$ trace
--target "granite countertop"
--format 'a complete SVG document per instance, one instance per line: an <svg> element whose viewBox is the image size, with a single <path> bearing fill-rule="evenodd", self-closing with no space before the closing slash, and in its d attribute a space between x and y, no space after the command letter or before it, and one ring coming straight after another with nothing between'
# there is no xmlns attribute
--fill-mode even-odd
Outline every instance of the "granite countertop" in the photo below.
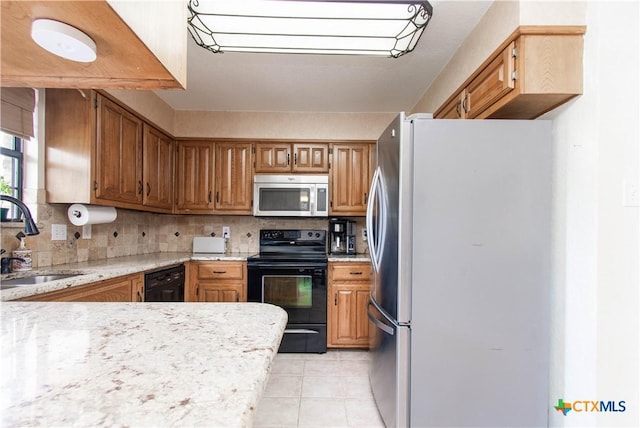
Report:
<svg viewBox="0 0 640 428"><path fill-rule="evenodd" d="M14 287L0 290L0 301L9 301L100 281L127 275L150 271L189 261L244 261L255 253L238 253L216 254L181 252L166 252L149 254L128 256L85 262L80 262L35 269L31 271L0 275L0 281L32 275L69 274L78 275L35 285ZM368 254L357 254L355 255L329 255L327 259L331 262L366 262L370 260Z"/></svg>
<svg viewBox="0 0 640 428"><path fill-rule="evenodd" d="M35 285L3 289L0 293L0 300L5 301L14 300L45 293L118 277L162 268L192 260L207 261L241 261L254 254L244 253L216 254L196 254L185 252L167 252L112 258L86 262L80 262L35 269L30 271L1 275L0 281L24 276L58 274L78 274L80 275Z"/></svg>
<svg viewBox="0 0 640 428"><path fill-rule="evenodd" d="M265 388L273 359L278 349L286 323L286 312L279 307L256 303L101 303L3 302L2 307L2 378L0 385L1 426L204 426L251 427L257 405Z"/></svg>
<svg viewBox="0 0 640 428"><path fill-rule="evenodd" d="M328 262L369 262L370 258L369 254L365 254L359 253L360 254L346 255L328 255Z"/></svg>

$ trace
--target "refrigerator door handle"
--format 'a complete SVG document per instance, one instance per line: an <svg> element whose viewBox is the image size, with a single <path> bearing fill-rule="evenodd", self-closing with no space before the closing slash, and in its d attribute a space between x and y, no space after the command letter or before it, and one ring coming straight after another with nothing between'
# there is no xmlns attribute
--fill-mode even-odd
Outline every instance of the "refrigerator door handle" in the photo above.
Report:
<svg viewBox="0 0 640 428"><path fill-rule="evenodd" d="M381 169L377 167L374 173L370 190L366 214L367 240L371 256L372 264L375 272L378 272L383 251L386 228L386 216ZM374 224L374 209L377 204L378 213L376 213L376 224Z"/></svg>
<svg viewBox="0 0 640 428"><path fill-rule="evenodd" d="M374 323L374 325L388 334L393 336L395 333L394 328L384 323L375 317L372 313L370 309L373 305L370 301L367 308L367 315L370 320Z"/></svg>
<svg viewBox="0 0 640 428"><path fill-rule="evenodd" d="M370 196L367 202L366 220L367 236L367 241L371 256L372 263L375 271L378 271L378 264L376 258L376 251L374 237L375 234L373 220L373 212L375 203L377 183L378 183L378 177L380 173L380 168L377 167L373 176L369 194Z"/></svg>

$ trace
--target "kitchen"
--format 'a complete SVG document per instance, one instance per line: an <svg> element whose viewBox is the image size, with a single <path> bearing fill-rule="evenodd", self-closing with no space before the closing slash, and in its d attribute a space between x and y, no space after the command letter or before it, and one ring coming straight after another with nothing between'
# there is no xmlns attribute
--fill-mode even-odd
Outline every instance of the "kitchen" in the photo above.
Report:
<svg viewBox="0 0 640 428"><path fill-rule="evenodd" d="M637 208L622 206L620 185L624 179L637 182L637 100L624 95L637 92L637 80L618 78L620 67L628 76L637 76L637 46L618 42L637 43L637 7L630 3L591 2L572 4L579 11L570 13L571 5L565 3L538 9L532 1L494 6L476 31L486 37L469 38L417 106L405 106L408 111L434 111L480 62L519 24L554 24L587 25L585 36L585 84L583 95L547 115L553 121L556 134L554 184L556 191L554 211L554 250L551 376L551 397L602 399L616 396L637 404L637 384L628 380L637 378L637 259ZM348 139L375 140L396 113L371 114L244 113L233 112L205 113L172 112L166 105L142 93L113 91L125 103L157 123L164 123L174 135L225 138ZM164 216L125 211L112 227L94 226L94 239L63 242L27 242L36 251L42 251L40 266L143 252L190 250L190 236L221 232L221 227L227 225L232 227L231 248L255 250L257 231L263 226L253 219L252 239L233 223L241 218ZM637 424L632 411L617 415L580 415L580 425ZM38 209L38 221L46 225L66 222L66 208L42 204ZM569 417L551 410L550 425L571 424ZM3 228L3 249L7 232L13 238L17 230ZM30 185L34 193L39 189L42 202L44 185ZM118 238L113 238L113 226L117 227Z"/></svg>

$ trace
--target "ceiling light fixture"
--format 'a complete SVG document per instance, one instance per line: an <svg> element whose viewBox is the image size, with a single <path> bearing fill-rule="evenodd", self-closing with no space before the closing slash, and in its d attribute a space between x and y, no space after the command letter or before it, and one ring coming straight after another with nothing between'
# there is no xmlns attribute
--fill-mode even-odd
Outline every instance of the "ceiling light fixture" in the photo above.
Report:
<svg viewBox="0 0 640 428"><path fill-rule="evenodd" d="M396 58L414 50L434 10L428 1L406 0L254 0L230 1L212 0L188 0L188 30L198 45L215 53L240 52L307 54L333 54L383 56Z"/></svg>
<svg viewBox="0 0 640 428"><path fill-rule="evenodd" d="M37 19L33 21L31 28L31 37L37 44L46 50L56 55L73 61L82 62L93 62L96 58L96 44L90 37L81 31L69 25L58 21L47 19Z"/></svg>

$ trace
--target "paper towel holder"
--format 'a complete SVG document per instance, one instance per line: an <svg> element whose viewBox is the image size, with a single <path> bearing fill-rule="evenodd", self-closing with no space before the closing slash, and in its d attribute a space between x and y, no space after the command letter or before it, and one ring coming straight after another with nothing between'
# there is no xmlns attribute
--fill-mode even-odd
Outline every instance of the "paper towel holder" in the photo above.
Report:
<svg viewBox="0 0 640 428"><path fill-rule="evenodd" d="M117 212L115 207L92 205L85 205L76 203L69 206L67 213L68 218L71 223L76 226L84 226L90 224L99 224L110 223L116 220L117 216Z"/></svg>

